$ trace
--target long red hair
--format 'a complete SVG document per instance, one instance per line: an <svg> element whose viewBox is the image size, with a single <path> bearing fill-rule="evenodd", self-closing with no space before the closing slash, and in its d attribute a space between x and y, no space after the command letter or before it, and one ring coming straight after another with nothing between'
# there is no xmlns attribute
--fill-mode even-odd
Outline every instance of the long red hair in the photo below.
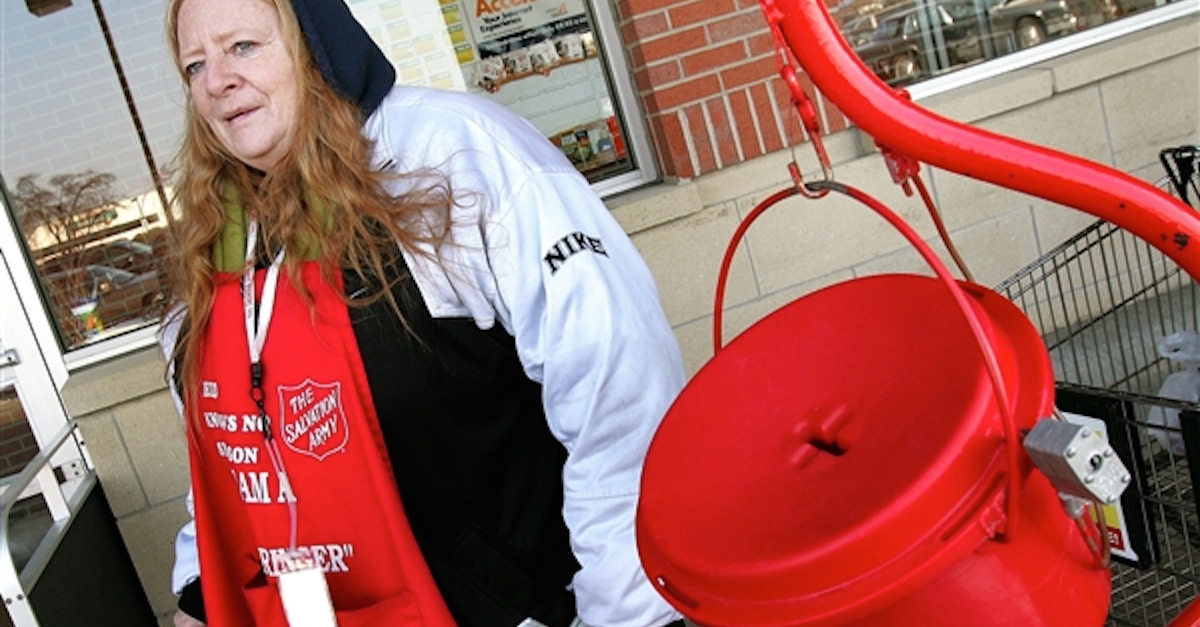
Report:
<svg viewBox="0 0 1200 627"><path fill-rule="evenodd" d="M314 242L327 281L346 268L364 277L385 277L403 247L412 251L437 249L445 240L454 196L448 180L434 171L398 173L373 171L370 166L371 142L362 135L362 112L328 85L312 59L293 9L287 0L260 0L273 6L279 14L284 42L296 62L300 100L292 149L267 173L258 172L235 158L219 141L188 97L184 140L175 161L173 195L175 254L171 264L174 299L183 305L174 315L185 316L175 350L176 374L185 397L197 386L200 346L214 297L218 271L214 263L214 246L224 230L230 198L252 211L260 223L262 251L286 249L291 253L313 250ZM178 16L183 0L170 1L166 26L171 50L184 85L188 82L179 59ZM300 289L299 268L305 254L289 254L285 266L286 273ZM410 179L404 188L414 190L397 197L386 191L384 183L399 178ZM389 300L398 316L403 317L389 289L375 295Z"/></svg>

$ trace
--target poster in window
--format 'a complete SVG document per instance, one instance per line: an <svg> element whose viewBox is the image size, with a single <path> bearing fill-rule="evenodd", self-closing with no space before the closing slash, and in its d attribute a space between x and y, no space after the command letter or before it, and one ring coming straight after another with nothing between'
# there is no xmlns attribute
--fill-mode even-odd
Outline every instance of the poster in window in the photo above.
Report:
<svg viewBox="0 0 1200 627"><path fill-rule="evenodd" d="M538 74L547 76L560 66L583 61L596 55L591 23L582 0L441 0L446 28L454 33L456 55L471 86L490 92L497 92L504 84Z"/></svg>
<svg viewBox="0 0 1200 627"><path fill-rule="evenodd" d="M348 0L352 11L397 69L398 83L470 91L487 97L531 122L582 172L593 181L631 170L634 164L627 151L624 127L616 114L607 74L600 58L592 20L584 0Z"/></svg>
<svg viewBox="0 0 1200 627"><path fill-rule="evenodd" d="M441 0L447 28L452 36L468 90L479 92L530 120L582 172L594 180L630 168L622 125L615 115L589 12L583 0Z"/></svg>
<svg viewBox="0 0 1200 627"><path fill-rule="evenodd" d="M453 33L447 31L443 14L443 5L436 0L349 0L348 5L354 15L396 68L398 84L465 90L465 82L456 54Z"/></svg>

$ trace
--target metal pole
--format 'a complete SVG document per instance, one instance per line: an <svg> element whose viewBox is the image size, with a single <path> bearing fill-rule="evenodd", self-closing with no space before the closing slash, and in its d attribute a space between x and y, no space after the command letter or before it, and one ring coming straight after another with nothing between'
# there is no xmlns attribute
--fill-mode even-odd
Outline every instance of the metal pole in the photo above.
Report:
<svg viewBox="0 0 1200 627"><path fill-rule="evenodd" d="M107 20L99 0L92 0L92 4L100 26L115 71L127 106L135 128L146 164L151 174L152 180L168 224L173 223L173 218L154 158L147 140L144 129L109 28Z"/></svg>

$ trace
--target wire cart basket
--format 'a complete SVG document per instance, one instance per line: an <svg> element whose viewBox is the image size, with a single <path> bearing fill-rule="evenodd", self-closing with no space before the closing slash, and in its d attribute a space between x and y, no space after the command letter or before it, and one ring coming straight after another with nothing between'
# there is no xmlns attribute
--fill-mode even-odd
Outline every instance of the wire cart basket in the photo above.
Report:
<svg viewBox="0 0 1200 627"><path fill-rule="evenodd" d="M1113 590L1107 626L1163 627L1179 614L1200 592L1200 455L1200 407L1193 388L1190 398L1164 395L1166 380L1185 367L1161 355L1160 345L1168 335L1200 331L1200 291L1191 277L1155 248L1107 222L1099 220L1001 283L996 289L1022 308L1042 334L1054 366L1059 407L1071 420L1096 421L1135 477L1118 505L1106 508L1105 519L1113 549ZM1200 207L1200 145L1166 149L1159 155L1167 174L1159 185L1194 208Z"/></svg>

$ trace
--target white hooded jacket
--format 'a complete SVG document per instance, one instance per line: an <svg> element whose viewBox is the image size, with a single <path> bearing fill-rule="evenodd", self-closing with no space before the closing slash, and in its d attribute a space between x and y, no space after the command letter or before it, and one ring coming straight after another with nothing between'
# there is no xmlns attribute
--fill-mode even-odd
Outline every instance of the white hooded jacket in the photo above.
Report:
<svg viewBox="0 0 1200 627"><path fill-rule="evenodd" d="M582 567L573 580L579 618L592 627L659 627L680 617L652 587L641 569L634 538L634 521L643 457L660 420L685 381L677 344L663 313L653 278L631 241L572 164L527 121L482 98L456 92L396 86L368 119L363 132L375 142L373 165L404 173L430 169L450 180L458 203L452 218L452 243L435 255L404 255L432 317L470 317L481 330L500 325L515 338L519 359L527 377L541 385L548 428L569 453L563 471L564 515L576 558ZM199 574L190 524L178 536L174 586L177 591ZM163 333L169 355L172 332Z"/></svg>

